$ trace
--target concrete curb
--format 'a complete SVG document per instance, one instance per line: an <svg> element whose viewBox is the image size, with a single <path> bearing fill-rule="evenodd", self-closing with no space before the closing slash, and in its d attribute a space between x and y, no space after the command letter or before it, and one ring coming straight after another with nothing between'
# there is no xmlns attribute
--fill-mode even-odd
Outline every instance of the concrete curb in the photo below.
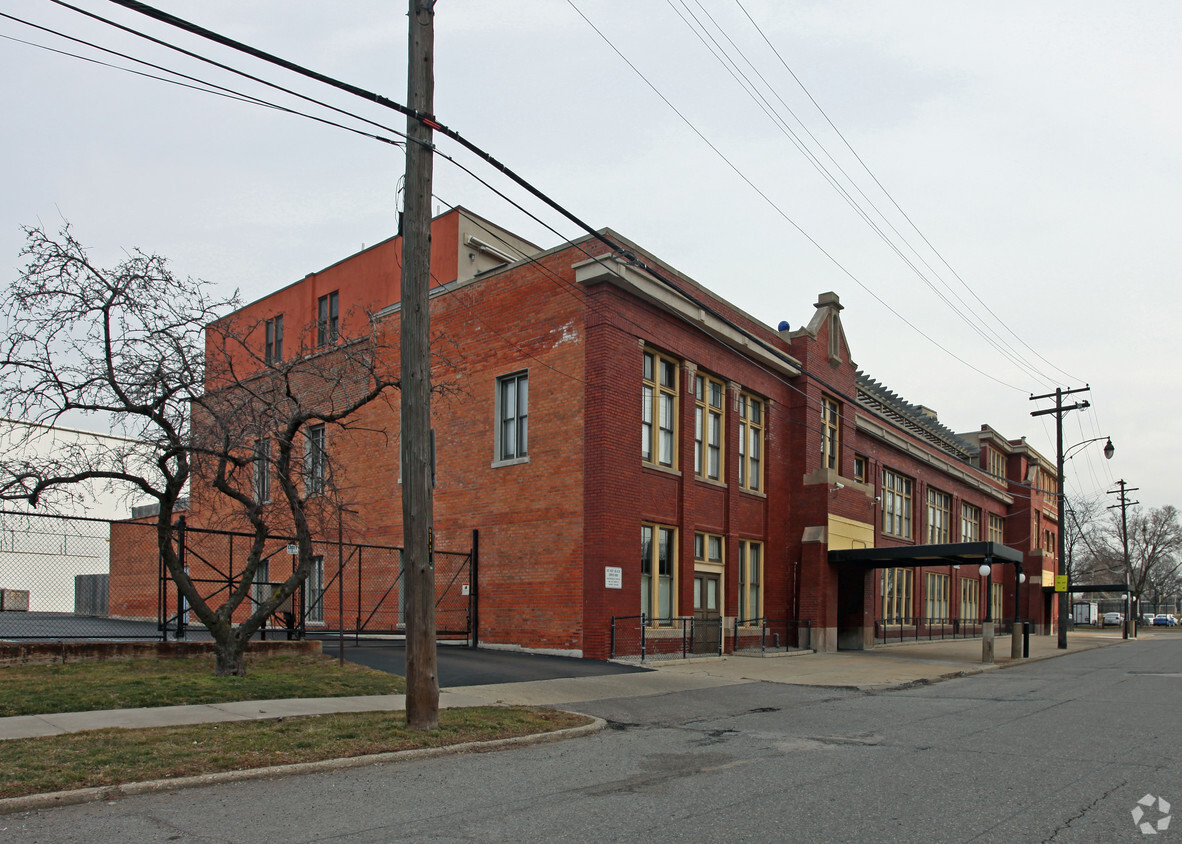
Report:
<svg viewBox="0 0 1182 844"><path fill-rule="evenodd" d="M0 815L96 802L122 799L128 797L252 780L267 779L399 762L406 762L464 753L482 753L582 737L604 730L608 724L602 719L595 717L591 724L555 731L481 742L470 742L458 744L258 768L222 772L170 779L165 779L47 793L0 799Z"/></svg>

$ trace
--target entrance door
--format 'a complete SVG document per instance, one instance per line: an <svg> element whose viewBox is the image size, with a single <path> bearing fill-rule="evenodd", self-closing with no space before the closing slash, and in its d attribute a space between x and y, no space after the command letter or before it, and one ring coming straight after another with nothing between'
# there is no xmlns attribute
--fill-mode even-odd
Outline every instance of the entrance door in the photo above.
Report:
<svg viewBox="0 0 1182 844"><path fill-rule="evenodd" d="M695 614L694 639L694 653L719 653L722 638L720 603L720 588L721 578L718 573L696 572L694 584L694 610Z"/></svg>

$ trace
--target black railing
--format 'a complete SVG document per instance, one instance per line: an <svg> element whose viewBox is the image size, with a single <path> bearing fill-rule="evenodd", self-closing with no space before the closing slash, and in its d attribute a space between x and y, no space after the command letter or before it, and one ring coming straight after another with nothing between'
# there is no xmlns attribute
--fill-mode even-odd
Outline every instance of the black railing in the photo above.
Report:
<svg viewBox="0 0 1182 844"><path fill-rule="evenodd" d="M811 626L809 621L767 619L763 618L739 620L730 628L725 626L721 617L704 619L691 617L650 618L645 615L611 617L610 640L610 658L615 659L662 660L734 653L768 652L807 649L811 646Z"/></svg>
<svg viewBox="0 0 1182 844"><path fill-rule="evenodd" d="M931 641L947 639L978 638L982 636L983 622L980 618L967 619L947 617L932 617L899 616L875 619L874 637L876 643L883 644L893 642L918 641ZM1011 618L994 620L994 635L1007 635L1011 633L1015 620Z"/></svg>
<svg viewBox="0 0 1182 844"><path fill-rule="evenodd" d="M785 619L769 619L765 617L748 619L735 619L733 627L731 649L732 653L772 653L811 649L811 622L807 620Z"/></svg>

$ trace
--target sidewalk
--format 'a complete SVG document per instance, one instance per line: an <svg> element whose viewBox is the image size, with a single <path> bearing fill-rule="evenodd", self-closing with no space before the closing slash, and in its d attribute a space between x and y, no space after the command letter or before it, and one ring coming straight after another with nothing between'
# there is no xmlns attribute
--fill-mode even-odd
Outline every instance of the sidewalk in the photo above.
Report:
<svg viewBox="0 0 1182 844"><path fill-rule="evenodd" d="M654 695L757 681L802 685L870 689L887 689L995 670L1011 664L1009 635L996 638L994 665L982 665L980 638L885 645L863 652L804 653L769 656L725 656L651 663L649 672L460 687L440 690L440 707L447 708L493 704L526 705L569 705L606 698ZM46 736L112 727L135 728L265 719L346 712L404 710L406 697L399 695L272 700L21 716L0 718L0 740ZM1019 664L1123 642L1119 630L1070 633L1067 651L1059 650L1054 636L1031 636L1031 660L1018 660Z"/></svg>

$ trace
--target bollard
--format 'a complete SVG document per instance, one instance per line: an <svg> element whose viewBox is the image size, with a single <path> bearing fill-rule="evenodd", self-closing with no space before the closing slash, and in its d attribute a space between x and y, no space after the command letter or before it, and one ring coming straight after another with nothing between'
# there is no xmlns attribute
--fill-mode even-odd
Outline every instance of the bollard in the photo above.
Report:
<svg viewBox="0 0 1182 844"><path fill-rule="evenodd" d="M982 622L982 664L992 664L994 661L994 622L990 620Z"/></svg>
<svg viewBox="0 0 1182 844"><path fill-rule="evenodd" d="M1011 641L1011 658L1016 660L1022 658L1023 640L1023 623L1015 619L1012 630Z"/></svg>
<svg viewBox="0 0 1182 844"><path fill-rule="evenodd" d="M1029 658L1030 654L1030 643L1031 623L1028 621L1023 622L1023 658Z"/></svg>

